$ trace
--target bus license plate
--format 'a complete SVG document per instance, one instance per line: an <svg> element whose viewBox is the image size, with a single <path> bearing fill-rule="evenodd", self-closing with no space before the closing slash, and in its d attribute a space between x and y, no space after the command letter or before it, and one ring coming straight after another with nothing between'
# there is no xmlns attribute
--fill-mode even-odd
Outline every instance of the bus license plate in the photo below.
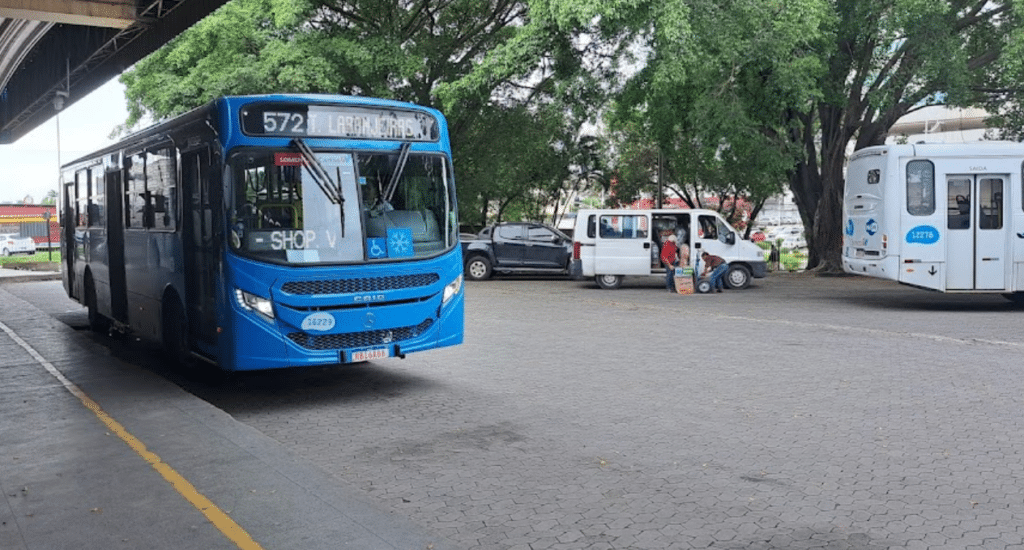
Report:
<svg viewBox="0 0 1024 550"><path fill-rule="evenodd" d="M370 349L351 352L351 362L364 361L368 361L378 359L387 358L391 356L390 349L386 348L381 348L377 349Z"/></svg>

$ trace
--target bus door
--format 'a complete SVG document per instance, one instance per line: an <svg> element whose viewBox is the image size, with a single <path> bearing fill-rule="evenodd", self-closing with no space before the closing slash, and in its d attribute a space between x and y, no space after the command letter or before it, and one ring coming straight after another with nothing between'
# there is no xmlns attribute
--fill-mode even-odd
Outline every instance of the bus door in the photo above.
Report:
<svg viewBox="0 0 1024 550"><path fill-rule="evenodd" d="M110 290L111 318L126 323L128 319L127 294L127 283L125 267L124 200L125 195L122 190L122 173L119 162L109 166L105 174L107 205L106 258L99 261L106 261L108 271Z"/></svg>
<svg viewBox="0 0 1024 550"><path fill-rule="evenodd" d="M217 242L215 238L214 223L216 209L214 203L215 192L214 171L211 165L211 158L209 148L182 153L181 158L184 200L183 209L183 244L186 280L185 285L185 297L190 335L193 342L214 346L217 342L216 290L218 286Z"/></svg>
<svg viewBox="0 0 1024 550"><path fill-rule="evenodd" d="M947 247L946 252L947 290L1000 290L1006 288L1007 247L1007 231L1004 217L1006 189L1008 177L1004 175L948 175L947 180L948 197L947 208Z"/></svg>
<svg viewBox="0 0 1024 550"><path fill-rule="evenodd" d="M652 255L656 253L652 245L650 213L638 213L636 214L600 214L598 221L598 238L595 245L595 275L651 275Z"/></svg>
<svg viewBox="0 0 1024 550"><path fill-rule="evenodd" d="M60 213L62 218L60 223L63 233L61 241L62 245L61 249L64 266L62 277L64 286L69 296L78 299L85 299L75 286L75 259L77 252L75 238L75 229L77 225L77 221L74 211L74 206L78 203L75 194L75 184L73 174L64 186Z"/></svg>

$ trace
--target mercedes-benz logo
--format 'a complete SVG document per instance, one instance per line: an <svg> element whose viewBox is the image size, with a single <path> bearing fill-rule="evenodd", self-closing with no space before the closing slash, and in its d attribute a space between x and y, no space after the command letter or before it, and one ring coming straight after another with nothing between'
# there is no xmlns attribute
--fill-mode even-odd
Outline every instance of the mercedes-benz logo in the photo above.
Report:
<svg viewBox="0 0 1024 550"><path fill-rule="evenodd" d="M363 323L364 329L370 329L374 326L375 322L375 315L371 312L367 312L364 317Z"/></svg>

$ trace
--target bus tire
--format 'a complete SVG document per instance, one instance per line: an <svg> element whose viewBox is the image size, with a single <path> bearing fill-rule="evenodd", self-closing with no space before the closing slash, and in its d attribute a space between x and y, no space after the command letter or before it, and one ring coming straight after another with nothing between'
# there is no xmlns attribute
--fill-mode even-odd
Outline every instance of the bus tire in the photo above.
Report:
<svg viewBox="0 0 1024 550"><path fill-rule="evenodd" d="M725 276L725 281L728 287L732 289L743 289L749 286L751 279L751 275L750 271L746 266L740 265L731 265L728 270Z"/></svg>
<svg viewBox="0 0 1024 550"><path fill-rule="evenodd" d="M10 251L6 248L5 247L2 251L2 256L5 257L9 257L12 255Z"/></svg>
<svg viewBox="0 0 1024 550"><path fill-rule="evenodd" d="M176 296L172 295L164 299L162 322L162 344L168 359L180 367L187 368L191 365L190 347L188 340L188 322L183 308Z"/></svg>
<svg viewBox="0 0 1024 550"><path fill-rule="evenodd" d="M467 279L476 281L483 280L490 278L493 272L492 264L486 257L480 256L473 256L465 263L465 270Z"/></svg>
<svg viewBox="0 0 1024 550"><path fill-rule="evenodd" d="M85 303L87 310L89 329L94 332L102 334L108 334L111 326L110 320L98 312L98 303L95 286L91 274L86 274L85 278L84 287Z"/></svg>
<svg viewBox="0 0 1024 550"><path fill-rule="evenodd" d="M1015 305L1019 307L1024 307L1024 292L1015 292L1011 293L1005 293L1001 295Z"/></svg>
<svg viewBox="0 0 1024 550"><path fill-rule="evenodd" d="M621 285L622 281L622 276L616 275L595 275L595 280L599 287L603 289L610 290L618 289Z"/></svg>

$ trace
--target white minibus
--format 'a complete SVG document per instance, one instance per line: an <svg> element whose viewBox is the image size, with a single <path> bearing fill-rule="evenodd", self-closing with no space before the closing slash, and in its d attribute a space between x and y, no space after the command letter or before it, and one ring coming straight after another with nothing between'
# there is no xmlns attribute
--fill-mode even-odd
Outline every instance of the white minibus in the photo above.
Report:
<svg viewBox="0 0 1024 550"><path fill-rule="evenodd" d="M1002 293L1013 299L1022 298L1024 289L1024 195L1022 191L1022 171L1024 167L1024 144L1009 142L979 142L966 144L909 144L871 147L854 152L849 162L844 198L844 232L842 260L844 270L851 273L894 280L908 285L945 292L968 293Z"/></svg>
<svg viewBox="0 0 1024 550"><path fill-rule="evenodd" d="M690 252L689 266L696 267L701 253L705 251L723 258L729 263L729 269L725 276L726 285L731 288L745 288L750 284L751 278L763 278L768 271L764 252L758 245L739 237L736 231L715 211L699 209L686 210L674 209L611 209L607 210L581 210L577 213L570 275L576 279L593 277L601 288L610 289L618 288L625 276L637 276L666 275L659 257L662 236L670 232L676 236L679 243L688 245Z"/></svg>

